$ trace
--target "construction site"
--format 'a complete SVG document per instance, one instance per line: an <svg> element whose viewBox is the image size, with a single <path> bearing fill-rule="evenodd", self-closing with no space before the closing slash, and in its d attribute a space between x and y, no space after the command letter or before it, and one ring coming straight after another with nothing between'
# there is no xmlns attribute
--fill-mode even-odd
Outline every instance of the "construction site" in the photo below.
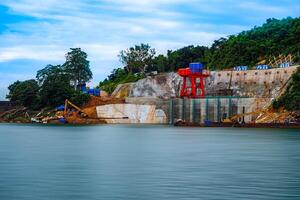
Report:
<svg viewBox="0 0 300 200"><path fill-rule="evenodd" d="M192 63L186 68L181 68L176 72L166 73L149 76L136 82L123 84L118 85L114 92L109 95L104 91L93 92L89 102L84 105L79 107L66 99L65 104L58 107L54 110L43 111L36 113L29 113L23 108L15 108L7 110L2 110L1 119L9 118L13 118L12 122L20 122L16 116L24 116L27 122L41 123L72 124L131 124L135 123L148 124L173 124L179 126L231 126L260 127L265 126L269 127L274 126L299 126L298 114L283 110L274 110L271 105L273 100L281 96L286 89L292 76L297 70L299 66L293 64L291 56L283 57L281 56L266 64L262 62L251 68L244 66L238 66L231 69L220 71L209 71L202 63Z"/></svg>

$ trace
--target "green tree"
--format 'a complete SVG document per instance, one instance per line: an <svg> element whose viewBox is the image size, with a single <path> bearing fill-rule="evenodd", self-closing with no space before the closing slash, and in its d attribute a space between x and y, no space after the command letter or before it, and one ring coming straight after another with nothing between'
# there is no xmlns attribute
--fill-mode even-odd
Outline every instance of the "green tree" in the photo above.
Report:
<svg viewBox="0 0 300 200"><path fill-rule="evenodd" d="M44 68L40 70L37 71L36 79L41 86L47 79L48 82L49 78L54 78L54 80L56 76L64 76L66 81L69 82L71 81L71 78L69 73L67 73L64 67L60 65L53 65L49 64Z"/></svg>
<svg viewBox="0 0 300 200"><path fill-rule="evenodd" d="M35 109L39 107L39 99L38 95L39 87L37 81L33 79L29 79L31 80L21 81L17 81L12 84L8 87L9 91L9 93L7 96L8 99L12 102L18 105L26 107Z"/></svg>
<svg viewBox="0 0 300 200"><path fill-rule="evenodd" d="M64 103L65 99L69 99L72 95L74 89L70 84L70 78L61 65L57 65L55 66L51 65L47 65L44 69L38 71L36 77L40 84L40 93L41 101L43 106L56 106Z"/></svg>
<svg viewBox="0 0 300 200"><path fill-rule="evenodd" d="M63 65L64 69L65 67L65 72L69 74L70 78L74 84L74 88L76 88L78 84L82 84L91 80L93 75L91 70L90 69L89 61L87 59L87 54L79 48L71 48L71 51L66 54L66 61Z"/></svg>
<svg viewBox="0 0 300 200"><path fill-rule="evenodd" d="M111 73L105 80L100 82L99 84L99 88L111 94L119 84L127 83L131 82L135 82L145 77L144 74L138 73L140 74L136 74L128 73L125 69L121 68L116 68L118 69L114 69Z"/></svg>
<svg viewBox="0 0 300 200"><path fill-rule="evenodd" d="M244 31L236 35L232 35L227 38L223 38L215 41L209 50L207 56L208 61L207 66L211 69L222 69L231 68L238 65L242 65L255 66L257 62L264 58L266 59L271 58L280 54L293 54L295 57L294 61L299 62L300 42L300 18L290 18L290 17L280 20L272 18L267 20L261 27L255 27L248 31Z"/></svg>
<svg viewBox="0 0 300 200"><path fill-rule="evenodd" d="M168 50L167 54L169 67L167 68L172 71L176 71L178 68L187 67L189 66L189 63L194 62L204 62L206 61L205 56L205 51L209 48L202 46L195 46L191 45L191 46L184 47L175 51Z"/></svg>
<svg viewBox="0 0 300 200"><path fill-rule="evenodd" d="M40 89L39 94L41 101L42 107L51 106L56 106L64 103L65 99L69 99L78 105L82 105L89 100L89 95L84 94L80 91L76 91L72 85L70 84L71 78L70 74L66 72L65 68L60 65L53 66L55 65L47 65L46 67L38 71L36 77L40 85Z"/></svg>
<svg viewBox="0 0 300 200"><path fill-rule="evenodd" d="M129 73L140 73L138 72L145 74L146 71L151 67L153 63L153 59L155 55L155 49L152 49L150 45L141 43L143 44L139 45L135 45L135 46L125 50L122 50L119 55L120 60L125 66L125 67Z"/></svg>
<svg viewBox="0 0 300 200"><path fill-rule="evenodd" d="M298 68L296 72L296 73L293 74L291 81L287 88L287 89L283 95L277 100L276 99L273 103L273 107L276 109L280 109L278 108L283 107L286 109L290 111L294 111L296 110L300 111L300 68Z"/></svg>
<svg viewBox="0 0 300 200"><path fill-rule="evenodd" d="M158 55L158 56L154 58L153 63L153 69L150 70L154 71L155 71L155 70L159 72L166 72L170 71L169 63L168 62L168 58L166 56L162 55Z"/></svg>

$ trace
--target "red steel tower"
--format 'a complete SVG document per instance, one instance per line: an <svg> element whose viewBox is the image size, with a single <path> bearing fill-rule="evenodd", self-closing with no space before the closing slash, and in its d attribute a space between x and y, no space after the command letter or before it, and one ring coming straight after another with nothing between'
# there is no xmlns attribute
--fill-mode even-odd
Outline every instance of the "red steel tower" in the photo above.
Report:
<svg viewBox="0 0 300 200"><path fill-rule="evenodd" d="M210 75L209 71L203 69L203 65L200 63L191 63L189 68L182 68L178 70L178 73L183 79L182 85L180 91L180 97L197 98L204 98L205 96L205 81L204 79L210 76ZM188 86L188 80L190 84Z"/></svg>

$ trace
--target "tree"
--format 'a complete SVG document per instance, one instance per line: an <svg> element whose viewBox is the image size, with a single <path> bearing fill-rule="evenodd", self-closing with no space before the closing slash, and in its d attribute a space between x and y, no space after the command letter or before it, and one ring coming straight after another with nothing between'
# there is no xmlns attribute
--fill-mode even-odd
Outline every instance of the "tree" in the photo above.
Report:
<svg viewBox="0 0 300 200"><path fill-rule="evenodd" d="M70 74L66 72L65 68L63 66L59 65L53 65L49 64L44 68L40 70L37 71L37 73L36 78L40 86L41 85L45 82L44 81L48 80L49 76L51 78L55 78L57 76L64 76L66 80L70 82L71 80Z"/></svg>
<svg viewBox="0 0 300 200"><path fill-rule="evenodd" d="M39 99L38 95L39 87L37 81L33 79L29 79L31 80L21 81L17 81L12 84L8 87L9 91L9 93L7 96L8 99L12 102L18 105L26 107L36 109L34 108L38 108L39 104Z"/></svg>
<svg viewBox="0 0 300 200"><path fill-rule="evenodd" d="M99 84L99 88L109 93L112 93L118 85L119 84L127 83L131 82L135 82L145 77L144 74L136 74L128 73L125 69L121 68L116 68L118 69L114 69L111 73L105 80L100 82Z"/></svg>
<svg viewBox="0 0 300 200"><path fill-rule="evenodd" d="M168 62L168 58L166 56L162 55L158 55L158 56L154 58L153 65L153 69L152 69L153 71L156 70L159 72L166 72L170 71L169 63Z"/></svg>
<svg viewBox="0 0 300 200"><path fill-rule="evenodd" d="M91 80L93 75L91 70L90 69L89 61L87 59L87 54L79 48L71 48L71 51L66 54L66 61L63 65L64 69L65 67L65 72L69 74L70 78L73 81L74 85L75 90L79 84L83 84Z"/></svg>
<svg viewBox="0 0 300 200"><path fill-rule="evenodd" d="M187 67L189 66L189 63L198 61L201 62L205 61L205 51L209 48L202 46L195 46L191 45L191 46L184 47L175 51L173 51L169 50L167 54L168 60L168 62L170 70L174 71L178 69L178 68Z"/></svg>
<svg viewBox="0 0 300 200"><path fill-rule="evenodd" d="M287 88L285 92L279 99L274 101L273 103L273 107L276 109L283 107L287 110L291 111L295 111L296 110L300 111L300 103L299 105L300 99L300 68L298 68L296 72L292 75L292 79Z"/></svg>
<svg viewBox="0 0 300 200"><path fill-rule="evenodd" d="M56 106L64 103L65 99L70 99L78 105L82 105L89 100L89 95L84 94L80 91L75 90L70 83L71 77L69 73L67 73L64 67L60 65L47 65L46 67L38 71L36 77L40 85L40 89L39 94L41 101L42 107L51 106Z"/></svg>
<svg viewBox="0 0 300 200"><path fill-rule="evenodd" d="M129 73L140 73L138 72L145 74L145 73L149 67L153 64L153 59L155 55L155 49L153 49L147 44L143 44L143 43L140 45L135 45L135 46L125 50L122 50L119 55L120 60L125 66Z"/></svg>
<svg viewBox="0 0 300 200"><path fill-rule="evenodd" d="M60 65L52 66L54 65L48 65L43 69L38 71L36 77L40 84L40 92L41 102L43 106L56 106L63 103L65 99L69 99L72 95L74 89L73 88L70 84L70 77L66 73L63 67Z"/></svg>

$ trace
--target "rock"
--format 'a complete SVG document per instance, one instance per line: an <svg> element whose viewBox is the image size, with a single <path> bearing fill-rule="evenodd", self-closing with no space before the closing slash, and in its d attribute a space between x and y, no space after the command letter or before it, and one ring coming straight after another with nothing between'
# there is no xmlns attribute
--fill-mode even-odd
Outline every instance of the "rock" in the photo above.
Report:
<svg viewBox="0 0 300 200"><path fill-rule="evenodd" d="M124 84L119 84L112 94L111 96L115 98L124 98L129 96L130 90L131 92L133 85L136 83L126 83Z"/></svg>
<svg viewBox="0 0 300 200"><path fill-rule="evenodd" d="M232 96L255 97L266 98L275 97L284 90L287 82L298 66L294 66L286 68L277 68L266 70L229 71L211 71L211 76L206 79L205 87L207 96ZM134 83L120 84L113 93L116 97L152 97L166 99L178 96L180 88L181 78L177 73L172 72L170 73L160 74L153 77L148 77L140 80Z"/></svg>
<svg viewBox="0 0 300 200"><path fill-rule="evenodd" d="M162 110L156 110L156 109L155 105L149 105L127 104L109 104L107 105L97 106L96 109L98 118L103 119L104 119L109 123L166 123L166 116Z"/></svg>
<svg viewBox="0 0 300 200"><path fill-rule="evenodd" d="M132 89L130 90L129 97L149 97L168 98L175 97L178 92L178 88L180 81L180 77L175 73L167 73L165 74L160 74L156 76L152 77L145 78L138 81L134 84L132 85Z"/></svg>

